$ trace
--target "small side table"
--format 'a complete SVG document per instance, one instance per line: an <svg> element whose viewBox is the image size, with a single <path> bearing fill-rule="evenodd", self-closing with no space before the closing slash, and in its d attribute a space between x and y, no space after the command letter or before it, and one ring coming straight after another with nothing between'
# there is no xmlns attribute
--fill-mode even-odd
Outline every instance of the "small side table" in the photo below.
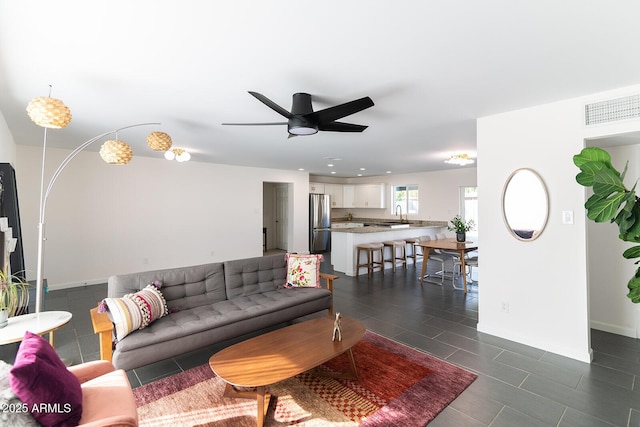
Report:
<svg viewBox="0 0 640 427"><path fill-rule="evenodd" d="M49 341L52 347L54 346L54 331L65 325L71 320L72 316L71 312L61 311L44 311L44 312L28 314L12 317L8 319L8 324L5 328L0 328L0 345L18 342L22 340L26 331L39 335L49 334Z"/></svg>

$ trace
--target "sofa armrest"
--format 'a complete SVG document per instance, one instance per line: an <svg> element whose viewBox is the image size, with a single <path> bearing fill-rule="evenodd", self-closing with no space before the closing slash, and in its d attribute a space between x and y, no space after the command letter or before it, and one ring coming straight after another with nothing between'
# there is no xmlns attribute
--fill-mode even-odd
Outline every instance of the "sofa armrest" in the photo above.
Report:
<svg viewBox="0 0 640 427"><path fill-rule="evenodd" d="M103 360L112 361L112 346L113 326L106 313L99 313L97 307L90 309L90 312L94 333L99 334L100 354L100 358Z"/></svg>
<svg viewBox="0 0 640 427"><path fill-rule="evenodd" d="M329 309L329 315L333 315L333 281L338 279L339 277L340 276L324 273L320 273L320 278L326 280L326 287L331 293L331 301Z"/></svg>
<svg viewBox="0 0 640 427"><path fill-rule="evenodd" d="M100 360L98 361L92 361L83 363L78 365L71 366L67 369L74 374L82 384L83 383L93 379L115 370L115 369L112 363L104 360Z"/></svg>

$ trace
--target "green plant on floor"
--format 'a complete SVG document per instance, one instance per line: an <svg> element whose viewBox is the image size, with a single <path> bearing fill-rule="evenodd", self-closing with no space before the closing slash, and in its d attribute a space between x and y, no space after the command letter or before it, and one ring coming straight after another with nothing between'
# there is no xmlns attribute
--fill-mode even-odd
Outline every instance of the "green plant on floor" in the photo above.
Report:
<svg viewBox="0 0 640 427"><path fill-rule="evenodd" d="M579 184L593 189L593 194L585 203L588 218L596 222L615 222L618 226L620 239L627 242L640 243L640 199L635 195L636 184L630 189L626 188L623 182L628 168L628 161L621 173L611 165L611 158L608 152L598 147L590 147L582 150L580 154L574 155L573 162L581 170L576 176L576 180ZM640 266L627 284L629 291L627 297L634 303L640 302ZM640 258L640 245L636 245L625 250L622 255L626 259ZM634 263L640 264L640 260Z"/></svg>
<svg viewBox="0 0 640 427"><path fill-rule="evenodd" d="M453 219L450 220L450 224L447 227L449 231L454 231L457 233L465 233L471 230L475 225L475 223L472 219L466 222L462 219L460 215L456 215Z"/></svg>
<svg viewBox="0 0 640 427"><path fill-rule="evenodd" d="M7 310L9 318L15 315L28 306L29 298L29 294L28 290L29 284L22 278L18 276L10 274L6 274L4 271L0 271L0 310Z"/></svg>

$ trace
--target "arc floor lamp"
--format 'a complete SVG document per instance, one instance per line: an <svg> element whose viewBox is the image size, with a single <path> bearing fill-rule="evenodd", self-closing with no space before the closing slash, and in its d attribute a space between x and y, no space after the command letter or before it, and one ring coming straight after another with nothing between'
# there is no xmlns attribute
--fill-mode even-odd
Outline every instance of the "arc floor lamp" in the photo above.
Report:
<svg viewBox="0 0 640 427"><path fill-rule="evenodd" d="M53 174L45 190L45 173L47 134L47 129L60 129L66 127L71 122L71 113L68 107L60 100L48 96L35 98L27 105L27 112L31 120L36 124L44 128L39 206L36 290L36 299L35 310L37 314L42 310L43 290L44 244L46 239L45 234L45 209L49 194L59 175L76 155L95 142L109 135L115 134L115 139L104 142L100 150L100 155L104 161L110 164L127 164L133 156L133 152L131 148L126 142L118 140L118 132L134 127L156 125L161 123L143 123L130 125L106 132L90 139L80 145L75 149L62 161ZM169 135L163 132L152 132L147 139L149 147L157 151L167 151L171 146L171 139Z"/></svg>

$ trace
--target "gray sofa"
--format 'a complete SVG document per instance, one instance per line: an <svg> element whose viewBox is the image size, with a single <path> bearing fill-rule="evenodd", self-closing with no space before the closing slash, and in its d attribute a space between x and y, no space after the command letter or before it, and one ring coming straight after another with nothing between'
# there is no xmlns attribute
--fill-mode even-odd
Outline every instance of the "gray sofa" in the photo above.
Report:
<svg viewBox="0 0 640 427"><path fill-rule="evenodd" d="M171 314L154 321L144 329L134 331L118 342L112 352L112 337L113 325L105 313L98 313L97 308L91 310L94 331L99 334L101 359L112 361L116 368L128 370L201 348L325 310L332 314L332 283L338 276L321 273L323 288L282 288L286 279L286 261L283 254L193 266L112 276L108 281L108 297L117 298L139 291L154 280L162 281L161 290Z"/></svg>

